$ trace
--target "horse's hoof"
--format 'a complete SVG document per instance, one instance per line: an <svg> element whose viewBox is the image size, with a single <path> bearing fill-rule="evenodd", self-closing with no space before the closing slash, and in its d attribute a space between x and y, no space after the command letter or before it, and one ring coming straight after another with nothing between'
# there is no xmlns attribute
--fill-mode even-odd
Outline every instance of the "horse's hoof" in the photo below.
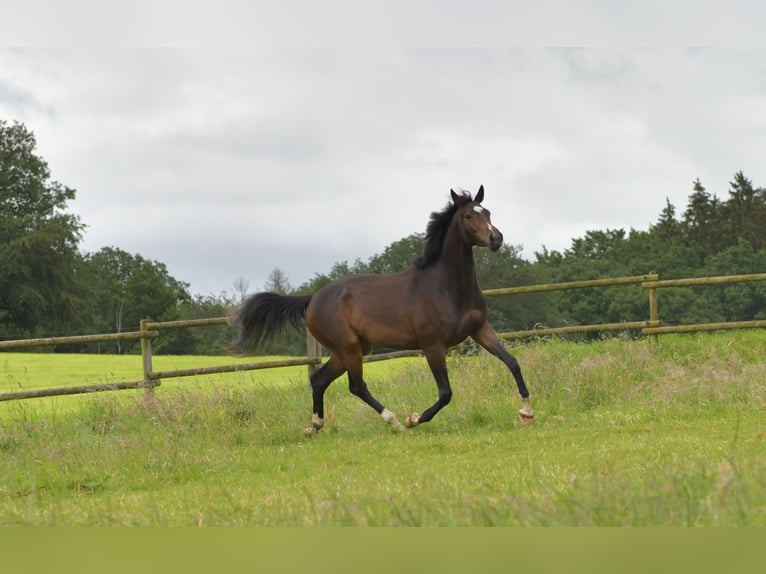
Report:
<svg viewBox="0 0 766 574"><path fill-rule="evenodd" d="M534 422L534 415L530 415L522 412L519 412L519 418L523 425L532 425Z"/></svg>
<svg viewBox="0 0 766 574"><path fill-rule="evenodd" d="M523 425L532 425L534 421L534 412L531 406L530 397L522 398L522 408L518 411L519 417Z"/></svg>
<svg viewBox="0 0 766 574"><path fill-rule="evenodd" d="M312 426L305 429L303 434L308 437L314 437L323 426L324 424L324 419L319 417L315 412L312 416Z"/></svg>
<svg viewBox="0 0 766 574"><path fill-rule="evenodd" d="M408 428L412 428L418 425L419 423L419 416L421 416L417 413L414 413L406 418L406 427Z"/></svg>
<svg viewBox="0 0 766 574"><path fill-rule="evenodd" d="M387 409L384 409L381 414L382 417L390 426L396 430L404 430L404 428L393 413Z"/></svg>

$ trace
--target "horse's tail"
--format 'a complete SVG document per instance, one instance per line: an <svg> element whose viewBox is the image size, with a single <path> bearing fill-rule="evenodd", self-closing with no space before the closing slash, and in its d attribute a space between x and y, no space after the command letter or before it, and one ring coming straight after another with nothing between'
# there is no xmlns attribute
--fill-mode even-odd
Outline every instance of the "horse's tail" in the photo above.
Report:
<svg viewBox="0 0 766 574"><path fill-rule="evenodd" d="M313 295L297 296L288 296L270 292L263 292L249 296L243 303L231 322L240 327L239 339L232 344L232 348L257 348L264 342L271 341L276 333L282 331L287 325L298 329L305 318L305 312Z"/></svg>

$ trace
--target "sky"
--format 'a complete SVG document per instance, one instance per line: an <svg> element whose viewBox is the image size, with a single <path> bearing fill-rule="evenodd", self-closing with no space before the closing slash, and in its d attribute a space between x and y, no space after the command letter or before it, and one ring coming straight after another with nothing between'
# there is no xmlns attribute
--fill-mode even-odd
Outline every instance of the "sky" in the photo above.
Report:
<svg viewBox="0 0 766 574"><path fill-rule="evenodd" d="M262 288L272 270L279 267L295 287L342 261L366 260L400 238L425 230L429 214L447 204L450 189L486 190L484 203L509 244L519 246L530 261L543 249L563 251L589 230L649 228L669 200L681 215L696 178L711 192L725 199L734 173L741 170L757 187L766 185L766 50L740 46L694 48L672 45L557 48L534 45L446 45L439 42L345 45L340 43L246 45L137 42L133 45L86 37L86 41L42 48L21 43L0 49L0 119L23 122L36 136L38 153L49 163L52 179L77 190L69 207L87 227L79 248L86 253L110 246L165 263L172 277L189 283L192 294L235 293L234 283L244 278L253 293Z"/></svg>

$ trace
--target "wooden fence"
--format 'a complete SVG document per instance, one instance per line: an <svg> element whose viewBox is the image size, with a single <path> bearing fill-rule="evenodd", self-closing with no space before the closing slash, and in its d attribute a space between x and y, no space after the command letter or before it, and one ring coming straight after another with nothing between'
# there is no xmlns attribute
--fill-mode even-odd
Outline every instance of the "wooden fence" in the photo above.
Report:
<svg viewBox="0 0 766 574"><path fill-rule="evenodd" d="M651 273L645 275L626 277L589 280L561 283L524 286L486 290L483 292L487 297L555 291L636 284L648 285L657 282L659 278L658 274ZM508 339L515 338L536 337L549 335L607 331L622 331L648 328L654 326L659 326L659 319L650 312L650 320L626 322L546 328L498 333L500 337ZM650 291L650 309L652 295ZM656 291L654 297L656 309Z"/></svg>
<svg viewBox="0 0 766 574"><path fill-rule="evenodd" d="M561 334L608 331L640 330L643 335L648 335L653 342L657 343L657 335L661 334L766 327L766 320L661 326L659 315L658 289L689 286L714 285L748 282L766 281L766 273L742 275L660 280L656 272L639 276L603 279L485 290L485 295L489 297L495 296L563 290L635 284L639 284L648 292L649 320L640 321L547 328L499 333L502 338L519 338Z"/></svg>
<svg viewBox="0 0 766 574"><path fill-rule="evenodd" d="M307 357L284 360L230 364L210 367L164 371L153 371L152 340L160 335L161 330L225 325L230 320L226 317L164 322L141 321L140 330L132 332L6 341L0 341L0 350L83 343L141 339L142 379L134 381L20 391L0 393L0 401L126 389L143 389L150 398L163 378L185 377L273 368L278 367L307 365L310 376L322 361L321 347L311 335L307 334ZM766 281L766 273L745 275L663 280L654 272L647 275L484 290L487 297L565 290L638 284L648 292L648 320L613 323L546 328L498 333L501 337L507 339L590 332L638 330L656 343L658 334L750 328L766 328L766 320L661 326L659 316L658 289L687 286L714 285L747 282ZM420 355L420 351L400 351L364 357L365 362Z"/></svg>

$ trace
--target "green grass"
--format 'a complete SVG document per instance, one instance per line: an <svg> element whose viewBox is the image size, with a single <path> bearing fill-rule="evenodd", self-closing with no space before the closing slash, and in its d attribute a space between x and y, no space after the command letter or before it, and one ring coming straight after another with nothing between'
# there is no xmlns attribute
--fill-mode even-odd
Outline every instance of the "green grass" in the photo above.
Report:
<svg viewBox="0 0 766 574"><path fill-rule="evenodd" d="M138 390L0 403L0 524L11 525L570 525L685 525L766 526L766 332L753 332L661 337L657 350L644 341L612 340L587 344L549 340L513 347L528 380L536 413L536 425L527 428L517 421L518 395L502 364L485 354L449 359L454 401L430 423L405 432L393 432L374 412L348 393L345 377L334 384L327 394L326 428L313 440L301 434L310 421L311 405L304 367L164 381L150 404ZM33 385L44 379L68 384L140 378L140 358L46 355L0 354L0 386ZM422 358L368 364L367 377L372 392L402 420L408 412L421 411L436 399L435 385ZM155 369L217 364L221 358L157 357Z"/></svg>

